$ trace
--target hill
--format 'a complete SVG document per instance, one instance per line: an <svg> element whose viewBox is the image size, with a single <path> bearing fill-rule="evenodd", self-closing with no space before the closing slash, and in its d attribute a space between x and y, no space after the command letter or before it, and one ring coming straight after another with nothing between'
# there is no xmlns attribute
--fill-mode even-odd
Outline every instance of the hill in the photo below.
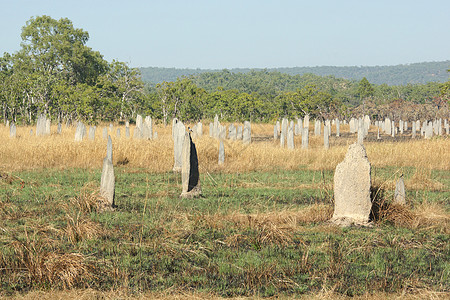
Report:
<svg viewBox="0 0 450 300"><path fill-rule="evenodd" d="M447 71L450 67L450 60L438 62L427 62L389 66L346 66L342 67L328 66L306 67L276 68L260 69L238 68L228 70L233 73L247 73L253 70L256 71L264 70L289 74L290 75L301 75L309 73L322 76L326 76L331 75L340 78L355 80L359 80L365 77L373 84L404 85L409 84L423 84L429 82L444 82L450 79ZM172 68L144 67L140 69L144 81L156 84L165 81L175 81L178 77L213 72L219 72L223 70L215 69L182 69Z"/></svg>

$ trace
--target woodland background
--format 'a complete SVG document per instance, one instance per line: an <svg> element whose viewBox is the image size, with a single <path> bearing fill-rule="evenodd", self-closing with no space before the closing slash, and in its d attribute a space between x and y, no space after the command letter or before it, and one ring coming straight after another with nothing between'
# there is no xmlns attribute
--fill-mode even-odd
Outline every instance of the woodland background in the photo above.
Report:
<svg viewBox="0 0 450 300"><path fill-rule="evenodd" d="M395 120L431 119L448 116L450 82L448 78L449 61L394 66L358 67L333 67L212 70L161 68L132 68L126 63L118 61L107 62L100 53L86 46L89 39L89 32L74 27L69 19L56 20L47 16L31 17L22 30L21 49L14 54L4 53L0 60L0 117L3 122L9 121L21 124L33 124L39 114L44 114L58 122L73 122L79 119L92 125L104 121L133 121L137 113L149 115L165 124L174 116L186 121L210 119L217 113L225 121L242 121L269 122L282 117L301 117L306 114L319 119L367 114L375 119L387 116Z"/></svg>

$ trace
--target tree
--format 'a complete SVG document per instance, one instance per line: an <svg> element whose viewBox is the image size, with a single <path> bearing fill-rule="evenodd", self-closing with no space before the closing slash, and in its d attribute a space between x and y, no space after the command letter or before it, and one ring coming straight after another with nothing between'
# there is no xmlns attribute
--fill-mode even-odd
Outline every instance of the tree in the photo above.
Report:
<svg viewBox="0 0 450 300"><path fill-rule="evenodd" d="M101 55L85 45L89 37L87 32L73 27L72 22L67 18L56 20L48 16L40 16L31 18L22 29L22 41L21 45L22 49L14 55L14 74L24 74L28 94L32 103L36 105L38 110L51 114L52 110L57 108L57 94L53 89L58 86L75 86L79 85L92 86L96 83L98 77L106 71L108 65Z"/></svg>
<svg viewBox="0 0 450 300"><path fill-rule="evenodd" d="M56 20L44 15L30 19L22 29L21 39L22 53L26 54L35 70L44 73L61 76L70 84L80 83L93 84L99 75L103 74L107 68L107 62L103 59L101 54L86 46L89 36L88 32L81 29L74 28L72 22L66 18Z"/></svg>
<svg viewBox="0 0 450 300"><path fill-rule="evenodd" d="M373 96L375 91L373 87L370 83L366 78L367 77L363 77L359 83L358 86L358 94L363 103L363 107L365 111L365 102L368 98Z"/></svg>
<svg viewBox="0 0 450 300"><path fill-rule="evenodd" d="M9 103L16 97L10 97L13 90L12 83L13 66L12 65L12 56L5 52L4 56L0 57L0 100L3 119L5 123L10 114L9 107L13 107L12 103Z"/></svg>
<svg viewBox="0 0 450 300"><path fill-rule="evenodd" d="M100 77L98 87L102 89L102 94L106 96L110 99L114 99L117 101L118 113L121 119L126 119L136 114L136 113L139 108L139 102L141 102L144 91L144 84L141 79L139 70L136 68L131 68L125 63L114 60L109 65L106 74Z"/></svg>
<svg viewBox="0 0 450 300"><path fill-rule="evenodd" d="M109 63L103 59L102 55L86 46L89 36L87 32L81 29L74 28L72 22L66 18L56 20L46 16L40 16L31 18L22 29L22 37L21 50L12 55L5 53L0 60L0 92L1 110L3 119L27 118L30 123L38 113L44 113L54 118L63 119L83 119L91 123L97 122L99 118L111 120L129 118L139 109L143 109L143 103L145 102L144 85L140 77L140 72L124 63L116 61Z"/></svg>
<svg viewBox="0 0 450 300"><path fill-rule="evenodd" d="M339 105L333 102L333 99L329 93L324 92L317 88L314 84L310 84L298 91L300 101L299 105L301 110L305 113L315 117L325 119L326 115L333 111L337 109Z"/></svg>
<svg viewBox="0 0 450 300"><path fill-rule="evenodd" d="M169 116L173 118L177 117L186 120L197 120L201 119L203 115L202 111L202 107L206 98L206 93L204 90L197 87L190 77L178 78L175 82L165 82L156 85L157 92L159 100L158 103L158 109L162 110L163 122L166 126Z"/></svg>
<svg viewBox="0 0 450 300"><path fill-rule="evenodd" d="M448 80L441 86L440 93L441 98L445 100L443 101L447 101L447 105L450 105L450 80ZM448 69L447 72L450 72L450 69Z"/></svg>

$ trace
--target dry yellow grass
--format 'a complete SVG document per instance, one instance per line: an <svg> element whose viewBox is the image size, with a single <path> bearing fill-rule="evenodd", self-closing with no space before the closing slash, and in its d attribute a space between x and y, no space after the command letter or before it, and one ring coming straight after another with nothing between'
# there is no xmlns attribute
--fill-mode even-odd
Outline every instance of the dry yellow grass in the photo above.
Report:
<svg viewBox="0 0 450 300"><path fill-rule="evenodd" d="M273 125L267 124L263 125L255 124L252 128L252 144L244 145L239 141L225 141L225 164L220 166L217 162L218 156L218 141L208 137L208 126L204 126L204 136L195 140L198 153L201 172L232 172L262 170L269 170L275 168L296 169L302 166L315 170L334 169L343 158L349 145L355 141L356 136L339 140L339 145L333 146L328 150L322 148L322 137L316 137L310 134L310 143L308 151L301 149L301 136L295 137L296 150L280 149L278 141L273 142ZM56 126L52 127L52 136L38 137L29 134L32 127L17 127L17 139L10 138L6 126L0 125L0 169L7 171L49 167L60 168L100 168L106 152L106 141L101 138L101 126L98 127L95 141L85 140L81 142L74 142L75 128L63 128L63 135L56 135ZM444 137L430 140L409 140L405 142L365 143L370 161L374 167L392 166L399 167L412 166L428 170L433 169L450 170L450 139ZM165 127L155 126L158 136L157 140L147 141L124 137L125 127L121 127L122 137L118 138L112 133L114 156L114 165L125 165L131 168L143 168L152 172L163 172L171 170L173 165L173 145L170 126ZM345 131L345 125L341 131Z"/></svg>
<svg viewBox="0 0 450 300"><path fill-rule="evenodd" d="M415 217L412 222L411 227L416 228L424 228L428 230L431 229L448 234L450 233L450 215L446 209L437 203L432 203L424 202L419 205L413 210Z"/></svg>
<svg viewBox="0 0 450 300"><path fill-rule="evenodd" d="M398 167L411 166L423 169L429 169L450 170L450 139L446 138L439 139L426 140L422 139L418 140L410 140L406 142L392 143L368 143L366 147L371 164L378 167L387 166L394 166Z"/></svg>
<svg viewBox="0 0 450 300"><path fill-rule="evenodd" d="M37 299L50 300L59 299L57 300L74 299L86 300L95 299L122 299L126 300L139 299L175 300L186 299L190 300L197 299L252 299L274 299L276 298L246 297L240 297L224 298L213 294L175 291L155 292L147 292L136 295L129 294L127 291L99 291L91 289L79 290L74 290L64 291L34 291L27 294L18 294L12 297L0 297L0 299L9 299L26 300ZM450 297L450 293L427 291L429 290L420 290L406 293L379 293L367 294L362 296L348 297L337 294L330 291L323 291L317 294L308 294L295 298L298 299L325 300L331 299L336 300L352 299L355 300L378 300L391 299L414 300L431 300L447 299ZM284 296L277 296L276 299L292 299L290 297Z"/></svg>
<svg viewBox="0 0 450 300"><path fill-rule="evenodd" d="M86 261L86 257L80 253L62 253L62 254L47 250L45 246L48 246L49 242L35 240L34 236L29 239L27 234L27 239L24 241L15 240L10 243L20 263L18 267L22 269L25 276L29 277L29 280L35 282L47 282L63 288L70 288L79 281L87 279L91 279L91 267Z"/></svg>
<svg viewBox="0 0 450 300"><path fill-rule="evenodd" d="M202 216L202 217L206 223L210 224L210 227L220 224L224 226L229 226L229 221L240 227L267 227L278 228L290 231L298 230L300 224L325 222L331 218L334 209L329 205L321 204L314 204L306 207L278 210L274 210L253 214L243 214L239 212L230 212L224 215L220 215Z"/></svg>
<svg viewBox="0 0 450 300"><path fill-rule="evenodd" d="M386 221L398 226L412 229L423 230L448 234L450 231L450 215L448 210L444 205L434 202L425 201L417 205L413 208L407 205L397 204L383 198L379 199L375 199L372 209L376 223Z"/></svg>

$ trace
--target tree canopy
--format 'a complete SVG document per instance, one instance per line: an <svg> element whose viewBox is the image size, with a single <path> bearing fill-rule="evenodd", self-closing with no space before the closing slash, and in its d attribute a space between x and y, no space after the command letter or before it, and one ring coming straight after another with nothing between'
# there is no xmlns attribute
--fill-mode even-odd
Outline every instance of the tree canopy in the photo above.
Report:
<svg viewBox="0 0 450 300"><path fill-rule="evenodd" d="M22 29L20 50L13 54L5 53L1 59L0 75L2 79L0 97L2 104L2 118L18 121L32 122L40 112L54 118L70 120L80 119L92 122L102 119L116 119L118 115L123 118L130 117L136 109L136 105L142 98L143 84L138 70L129 68L126 64L114 61L110 63L104 60L101 54L86 46L89 38L88 32L74 27L71 21L65 17L57 21L46 15L31 18Z"/></svg>

